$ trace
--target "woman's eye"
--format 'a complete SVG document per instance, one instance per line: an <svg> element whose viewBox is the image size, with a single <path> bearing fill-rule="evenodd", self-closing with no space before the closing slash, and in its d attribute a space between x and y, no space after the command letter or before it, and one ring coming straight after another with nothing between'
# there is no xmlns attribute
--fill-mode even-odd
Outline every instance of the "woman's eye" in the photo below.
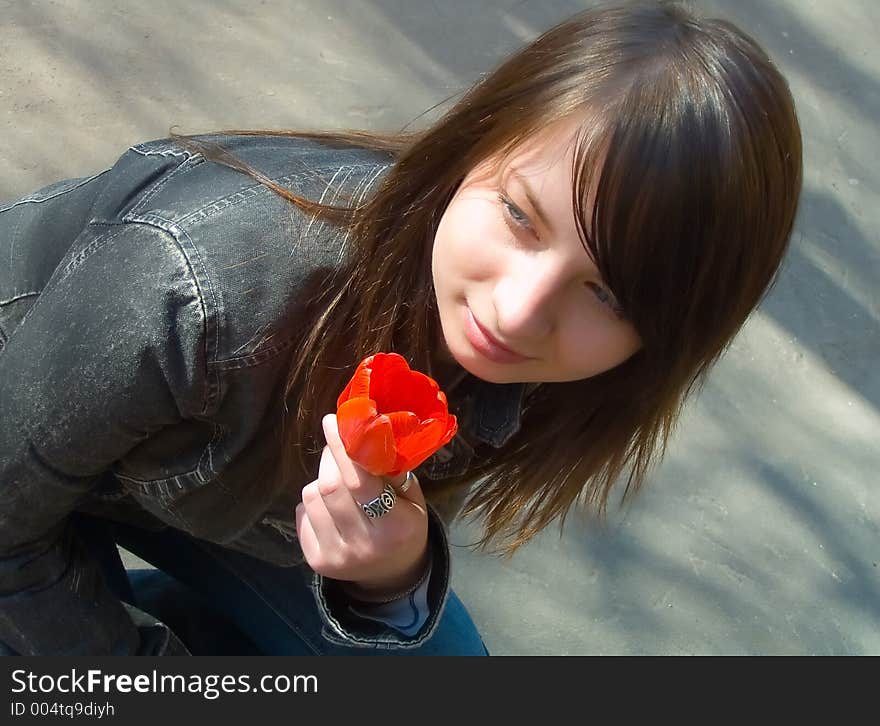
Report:
<svg viewBox="0 0 880 726"><path fill-rule="evenodd" d="M600 285L593 283L589 283L589 285L593 290L597 299L604 305L605 305L615 313L619 317L623 317L624 314L622 309L617 301L610 292Z"/></svg>
<svg viewBox="0 0 880 726"><path fill-rule="evenodd" d="M504 194L499 194L498 197L505 211L505 216L518 226L525 229L530 230L531 226L527 216L520 211Z"/></svg>

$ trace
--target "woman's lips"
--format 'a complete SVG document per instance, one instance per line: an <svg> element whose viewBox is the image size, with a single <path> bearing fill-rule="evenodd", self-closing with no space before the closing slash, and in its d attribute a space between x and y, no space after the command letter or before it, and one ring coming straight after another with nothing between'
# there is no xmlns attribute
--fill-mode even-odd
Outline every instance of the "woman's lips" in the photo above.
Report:
<svg viewBox="0 0 880 726"><path fill-rule="evenodd" d="M530 359L506 348L497 341L479 325L468 306L465 327L466 335L470 343L480 354L496 363L518 363Z"/></svg>

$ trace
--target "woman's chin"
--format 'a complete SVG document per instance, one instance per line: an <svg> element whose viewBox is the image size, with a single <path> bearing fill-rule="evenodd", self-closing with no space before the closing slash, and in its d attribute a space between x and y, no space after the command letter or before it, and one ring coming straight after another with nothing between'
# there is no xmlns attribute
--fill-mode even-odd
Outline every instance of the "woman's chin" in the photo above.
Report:
<svg viewBox="0 0 880 726"><path fill-rule="evenodd" d="M457 365L471 375L486 382L499 384L517 382L504 376L503 366L499 366L485 359L474 351L473 353L456 358Z"/></svg>

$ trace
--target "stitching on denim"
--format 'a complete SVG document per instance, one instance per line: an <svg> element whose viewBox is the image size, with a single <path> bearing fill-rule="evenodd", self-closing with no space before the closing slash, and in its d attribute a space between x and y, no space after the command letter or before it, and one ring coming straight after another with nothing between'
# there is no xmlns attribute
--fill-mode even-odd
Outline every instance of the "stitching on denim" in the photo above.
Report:
<svg viewBox="0 0 880 726"><path fill-rule="evenodd" d="M350 648L379 649L377 644L372 642L368 643L354 643L346 637L340 637L324 623L322 623L322 628L320 632L321 637L333 644Z"/></svg>
<svg viewBox="0 0 880 726"><path fill-rule="evenodd" d="M145 496L158 497L160 503L164 505L174 501L184 494L199 488L212 481L211 476L204 473L206 457L210 455L209 449L220 439L221 427L214 426L214 435L201 454L198 462L194 468L162 479L150 480L140 479L124 473L114 470L114 475L119 479L131 483ZM172 493L171 483L175 484L177 491ZM181 483L181 477L185 481L189 478L193 482ZM211 468L210 473L217 475Z"/></svg>
<svg viewBox="0 0 880 726"><path fill-rule="evenodd" d="M253 197L271 195L277 196L275 192L259 182L254 181L254 183L210 202L199 208L190 212L179 221L183 223L201 221L229 207ZM339 166L335 164L324 164L299 172L284 175L270 180L283 186L323 172L372 167L375 163L360 163L356 164Z"/></svg>
<svg viewBox="0 0 880 726"><path fill-rule="evenodd" d="M394 635L388 634L369 639L360 637L353 633L348 632L339 620L333 616L321 583L324 579L315 572L318 586L315 592L316 597L321 606L322 611L328 622L331 630L341 641L328 638L328 639L341 645L374 648L380 643L391 643L405 647L413 648L421 644L425 640L424 636L416 641L404 641Z"/></svg>
<svg viewBox="0 0 880 726"><path fill-rule="evenodd" d="M61 274L57 282L59 283L63 281L93 254L104 246L110 244L125 231L121 228L114 232L103 235L99 235L69 260L62 270Z"/></svg>
<svg viewBox="0 0 880 726"><path fill-rule="evenodd" d="M321 203L325 202L326 196L337 176L343 172L347 172L345 177L334 190L331 203L335 202L341 189L356 169L377 167L372 177L365 175L352 195L352 200L366 183L366 188L361 195L360 200L382 171L390 166L390 164L363 163L343 166L332 165L320 166L313 170L275 179L276 183L298 180L311 174L334 170L332 178L327 183L319 199ZM275 357L298 343L296 338L290 338L243 356L232 356L213 361L213 365L219 370L235 370L261 364ZM244 190L240 190L205 207L182 219L181 223L204 219L204 218L246 198L245 194L251 196L275 193L259 183ZM306 238L317 215L312 215L304 231L300 233L300 239ZM292 245L291 254L296 250L296 245Z"/></svg>
<svg viewBox="0 0 880 726"><path fill-rule="evenodd" d="M294 345L296 339L290 339L248 355L237 358L217 360L217 354L220 348L219 325L216 321L217 314L210 316L203 297L200 293L206 332L206 363L207 367L206 380L206 394L201 414L206 415L213 407L218 399L221 386L220 373L225 370L233 370L264 362L284 350ZM220 305L216 298L214 286L196 245L187 231L180 223L163 217L153 212L147 212L132 218L129 222L139 222L160 228L174 237L186 257L192 272L193 262L183 249L181 238L185 238L194 254L198 259L207 288L211 296L214 311L219 310ZM193 272L193 276L198 290L202 291Z"/></svg>
<svg viewBox="0 0 880 726"><path fill-rule="evenodd" d="M206 343L205 358L206 362L205 393L200 415L207 415L219 397L220 381L219 375L211 366L209 342L213 333L217 326L212 316L208 315L203 294L192 266L192 262L182 244L179 235L183 235L191 242L189 236L175 223L153 214L147 213L125 222L95 221L90 222L93 226L110 226L117 227L117 232L105 240L110 241L121 234L127 229L126 225L139 224L165 232L172 238L189 266L190 278L195 287L201 307ZM68 269L75 262L79 263L91 254L91 248L101 246L96 244L103 238L99 237L82 250L65 269L65 277Z"/></svg>
<svg viewBox="0 0 880 726"><path fill-rule="evenodd" d="M260 522L278 531L287 542L299 541L295 528L280 520L269 517L264 517Z"/></svg>
<svg viewBox="0 0 880 726"><path fill-rule="evenodd" d="M105 174L111 170L107 169L90 176L81 179L73 186L67 187L45 197L34 194L18 200L4 207L0 208L0 213L5 212L17 206L29 203L41 203L46 202L73 191Z"/></svg>
<svg viewBox="0 0 880 726"><path fill-rule="evenodd" d="M210 475L206 477L201 471L204 467L204 463L207 459L207 467L211 475L217 476L218 474L213 467L213 456L214 446L221 440L223 432L223 427L213 422L212 423L213 434L211 440L207 445L198 463L197 467L199 474L203 479L202 484L206 483L212 479ZM221 485L223 489L228 491L224 485Z"/></svg>
<svg viewBox="0 0 880 726"><path fill-rule="evenodd" d="M169 147L161 150L148 150L149 145L159 143L166 140L158 140L156 141L146 142L129 147L129 149L145 157L152 156L171 156L178 157L191 158L194 156L187 150L176 151ZM169 142L172 146L176 142Z"/></svg>
<svg viewBox="0 0 880 726"><path fill-rule="evenodd" d="M129 221L135 218L144 208L149 201L154 197L179 173L184 173L194 166L188 163L191 157L186 157L180 164L168 173L164 175L149 189L140 198L124 216L122 220Z"/></svg>
<svg viewBox="0 0 880 726"><path fill-rule="evenodd" d="M200 481L198 466L195 469L158 480L141 480L119 472L113 472L118 479L134 484L142 495L156 499L164 507L186 493L202 486L204 482ZM184 486L180 481L181 477L187 478L191 477L197 481L194 486ZM180 493L172 493L171 482L175 484Z"/></svg>
<svg viewBox="0 0 880 726"><path fill-rule="evenodd" d="M323 577L318 573L314 573L312 586L317 600L332 632L345 640L338 641L322 633L326 639L344 645L372 646L392 644L398 647L411 649L418 647L432 636L447 604L452 567L452 559L449 555L449 546L441 517L430 502L426 502L428 511L433 517L434 530L439 538L439 548L446 553L446 572L441 575L441 590L443 594L439 603L436 613L429 615L424 627L424 634L415 640L403 640L391 633L378 639L366 640L346 631L340 621L332 615L323 587Z"/></svg>
<svg viewBox="0 0 880 726"><path fill-rule="evenodd" d="M213 433L212 439L209 443L206 451L208 459L207 467L210 474L219 477L219 472L215 469L213 459L214 445L219 442L228 431L226 427L221 424L212 421ZM225 491L230 491L222 484L220 484Z"/></svg>
<svg viewBox="0 0 880 726"><path fill-rule="evenodd" d="M117 231L116 233L105 236L100 235L70 260L60 273L53 273L44 290L48 288L49 284L57 285L64 281L77 267L95 251L114 240L122 231ZM28 319L35 309L39 308L44 298L43 294L40 294L32 306L26 312L20 321L19 326L23 325ZM58 280L54 279L56 274L58 274Z"/></svg>
<svg viewBox="0 0 880 726"><path fill-rule="evenodd" d="M21 299L27 297L38 296L42 293L39 291L29 291L31 292L20 293L6 300L0 300L0 307L9 304L13 303Z"/></svg>
<svg viewBox="0 0 880 726"><path fill-rule="evenodd" d="M297 342L297 338L290 338L278 344L262 348L258 351L247 355L233 358L226 358L217 361L213 364L217 369L223 371L240 369L261 364L273 358L278 354L292 347Z"/></svg>
<svg viewBox="0 0 880 726"><path fill-rule="evenodd" d="M228 207L257 196L269 194L274 194L274 192L258 182L254 182L254 184L238 190L211 202L187 214L180 219L181 223L197 222L208 218ZM282 177L273 181L283 184L297 177Z"/></svg>
<svg viewBox="0 0 880 726"><path fill-rule="evenodd" d="M323 578L320 574L315 573L313 589L317 600L332 632L338 637L343 639L340 644L351 646L376 647L378 643L390 643L401 647L410 648L418 647L428 638L436 618L429 617L429 625L424 635L414 640L403 640L390 633L370 639L364 638L347 631L340 621L333 616L323 588Z"/></svg>
<svg viewBox="0 0 880 726"><path fill-rule="evenodd" d="M407 642L396 640L380 640L367 643L354 643L350 640L341 638L337 635L324 623L321 630L320 634L322 638L333 644L351 649L356 648L363 650L386 651L394 649L411 649L419 647L420 643L412 644Z"/></svg>
<svg viewBox="0 0 880 726"><path fill-rule="evenodd" d="M14 227L11 231L9 238L10 239L9 252L9 268L10 270L14 268L14 257L16 242L19 236L19 232L27 214L23 211L15 221Z"/></svg>
<svg viewBox="0 0 880 726"><path fill-rule="evenodd" d="M218 371L213 368L219 347L219 324L216 319L218 314L219 306L211 279L197 247L186 230L177 223L154 213L146 213L130 220L161 229L173 238L188 264L191 278L196 290L200 304L205 335L205 359L206 363L205 394L200 415L207 415L219 398L221 383ZM190 251L198 261L202 278L205 282L213 305L212 314L210 314L193 262ZM184 238L187 242L188 251L183 243Z"/></svg>
<svg viewBox="0 0 880 726"><path fill-rule="evenodd" d="M133 484L146 496L158 496L161 504L165 505L174 501L181 495L199 488L212 481L211 475L219 474L213 469L213 446L220 441L223 431L221 426L212 423L212 438L200 455L199 461L193 469L166 478L155 480L145 480L136 478L129 475L114 471L115 476ZM180 477L195 479L195 485L185 486L180 482ZM182 494L172 493L168 482L174 482ZM204 473L206 458L208 462L208 476Z"/></svg>

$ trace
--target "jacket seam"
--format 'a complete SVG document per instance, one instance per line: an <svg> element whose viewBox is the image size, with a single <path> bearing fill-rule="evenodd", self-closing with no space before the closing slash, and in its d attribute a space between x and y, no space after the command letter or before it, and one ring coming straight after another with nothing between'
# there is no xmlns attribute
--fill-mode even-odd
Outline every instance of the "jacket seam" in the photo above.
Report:
<svg viewBox="0 0 880 726"><path fill-rule="evenodd" d="M297 338L293 337L282 342L268 347L264 347L253 353L243 356L239 356L215 361L214 365L218 371L222 371L237 370L245 368L252 367L262 364L288 349L293 347L297 343Z"/></svg>
<svg viewBox="0 0 880 726"><path fill-rule="evenodd" d="M341 622L333 615L328 602L323 592L322 581L322 576L315 572L315 581L313 585L317 598L330 626L329 631L336 636L328 638L324 633L325 638L338 644L348 645L365 646L377 648L395 646L406 648L415 648L424 643L429 638L428 634L439 617L439 612L433 617L429 616L424 634L416 639L408 640L403 640L395 635L390 635L391 626L385 626L389 634L382 639L361 637L351 632L347 632Z"/></svg>
<svg viewBox="0 0 880 726"><path fill-rule="evenodd" d="M141 494L148 496L158 496L161 506L166 507L173 503L181 496L195 490L212 481L212 477L218 474L213 467L213 447L221 441L223 432L223 427L211 421L212 431L212 437L200 454L199 459L194 468L160 479L140 479L114 470L114 474L118 479L126 481L137 487ZM185 480L195 480L191 485L188 481L186 485L181 482L181 477ZM175 484L180 493L172 491L171 484ZM208 470L209 474L202 473L204 469Z"/></svg>
<svg viewBox="0 0 880 726"><path fill-rule="evenodd" d="M449 555L449 545L442 518L430 502L426 502L429 512L433 515L435 527L440 538L439 549L445 553L446 567L441 576L440 586L443 594L435 612L430 612L431 606L428 602L429 614L427 620L420 630L422 635L414 639L402 639L391 626L386 626L386 633L370 638L365 638L348 631L339 619L333 616L329 603L324 593L323 576L315 571L312 586L316 598L326 620L322 634L325 639L338 644L384 648L396 647L410 649L419 647L432 636L448 602L449 585L452 573L452 559Z"/></svg>
<svg viewBox="0 0 880 726"><path fill-rule="evenodd" d="M79 188L103 175L108 173L111 169L106 169L88 177L81 178L75 185L63 188L48 196L36 196L36 192L24 198L18 200L4 207L0 207L0 213L5 212L17 206L30 203L37 204L49 201Z"/></svg>
<svg viewBox="0 0 880 726"><path fill-rule="evenodd" d="M201 221L229 207L254 196L275 195L274 191L257 180L253 183L212 201L186 214L180 221L181 223ZM270 179L274 183L283 185L289 183L299 181L307 177L321 172L330 171L340 172L344 170L350 172L360 168L367 168L386 165L373 162L365 162L340 166L332 164L322 164L301 172L288 174Z"/></svg>
<svg viewBox="0 0 880 726"><path fill-rule="evenodd" d="M119 230L108 239L112 239L123 233L128 224L142 225L160 231L174 242L186 261L190 280L196 289L201 310L205 345L204 351L206 364L205 377L205 389L202 396L200 415L207 415L219 394L219 376L215 376L217 382L211 382L212 356L216 357L216 303L212 312L208 309L202 287L194 270L192 260L184 247L178 234L187 234L175 224L156 215L142 215L120 222L99 221L94 220L90 223L94 225L119 226ZM83 253L95 244L93 243L83 249ZM214 338L214 349L211 348L212 334ZM82 259L82 251L77 257ZM210 281L205 273L205 279Z"/></svg>
<svg viewBox="0 0 880 726"><path fill-rule="evenodd" d="M195 164L188 163L194 158L187 156L181 163L169 172L165 174L142 195L141 197L122 217L123 221L130 221L137 218L138 213L141 212L148 202L172 180L180 173L184 173L190 170ZM198 158L197 163L202 161Z"/></svg>
<svg viewBox="0 0 880 726"><path fill-rule="evenodd" d="M206 415L213 409L219 399L221 384L218 371L215 366L217 354L220 348L220 334L218 318L219 303L215 289L202 257L188 232L177 223L151 212L140 215L136 220L162 229L174 239L188 263L191 276L199 292L199 298L203 313L205 341L205 353L206 369L205 373L206 387L205 397L201 414ZM199 283L191 255L197 259L203 279L211 298L211 308L209 312L203 288ZM188 242L189 253L182 242L184 238Z"/></svg>
<svg viewBox="0 0 880 726"><path fill-rule="evenodd" d="M57 268L44 287L44 291L52 284L60 284L87 259L98 250L111 243L121 234L123 230L118 230L114 233L98 236L81 250L61 269ZM33 305L25 313L18 325L19 327L25 324L34 310L38 309L43 299L43 295L39 294ZM57 273L58 281L54 280Z"/></svg>
<svg viewBox="0 0 880 726"><path fill-rule="evenodd" d="M129 150L146 157L153 156L165 156L182 157L185 159L193 158L193 154L186 150L176 151L172 149L166 149L153 151L144 149L144 147L156 142L147 142L144 144L138 144L129 147Z"/></svg>
<svg viewBox="0 0 880 726"><path fill-rule="evenodd" d="M39 296L42 293L39 291L29 291L27 292L19 293L8 299L0 300L0 307L16 302L21 299L29 297Z"/></svg>
<svg viewBox="0 0 880 726"><path fill-rule="evenodd" d="M125 231L120 228L111 232L109 231L105 234L99 234L93 240L80 250L66 263L62 269L58 282L62 282L81 265L100 249L110 244Z"/></svg>
<svg viewBox="0 0 880 726"><path fill-rule="evenodd" d="M182 225L201 221L233 205L259 195L273 195L273 191L258 181L254 184L213 201L181 218L177 223L167 220L152 212L140 215L141 219L158 219L174 233L178 229L180 234L189 235ZM215 357L211 364L215 372L237 370L262 364L294 346L297 342L297 337L292 337L270 346L265 346L247 355L226 357L222 359ZM271 180L277 183L295 182L311 174L326 171L333 171L337 174L345 172L347 179L354 170L372 168L376 171L371 178L368 174L351 196L360 202L381 172L391 164L370 162L339 166L330 164L320 165L311 170L300 173L284 175ZM219 339L215 350L220 351ZM327 190L321 196L322 201ZM366 183L366 190L361 191Z"/></svg>

